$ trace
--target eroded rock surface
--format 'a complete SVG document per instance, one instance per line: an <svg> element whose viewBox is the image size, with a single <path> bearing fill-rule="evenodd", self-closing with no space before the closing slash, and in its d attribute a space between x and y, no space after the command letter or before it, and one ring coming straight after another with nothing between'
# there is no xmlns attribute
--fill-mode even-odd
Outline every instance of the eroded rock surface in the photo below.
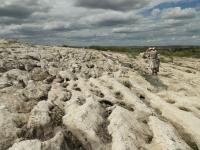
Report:
<svg viewBox="0 0 200 150"><path fill-rule="evenodd" d="M17 43L9 43L5 41L0 44L0 150L111 150L200 150L200 60L196 59L175 59L173 63L162 63L159 76L155 77L148 74L148 64L139 56L134 59L122 54L85 49L67 48L52 46L33 46Z"/></svg>

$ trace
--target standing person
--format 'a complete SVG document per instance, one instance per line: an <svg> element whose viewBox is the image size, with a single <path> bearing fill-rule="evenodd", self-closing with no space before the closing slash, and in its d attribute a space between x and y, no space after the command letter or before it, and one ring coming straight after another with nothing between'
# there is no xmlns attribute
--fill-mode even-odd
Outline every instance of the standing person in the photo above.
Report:
<svg viewBox="0 0 200 150"><path fill-rule="evenodd" d="M152 74L153 75L157 75L159 71L160 64L160 60L159 55L156 49L154 48L152 48L149 53L149 59L150 67Z"/></svg>

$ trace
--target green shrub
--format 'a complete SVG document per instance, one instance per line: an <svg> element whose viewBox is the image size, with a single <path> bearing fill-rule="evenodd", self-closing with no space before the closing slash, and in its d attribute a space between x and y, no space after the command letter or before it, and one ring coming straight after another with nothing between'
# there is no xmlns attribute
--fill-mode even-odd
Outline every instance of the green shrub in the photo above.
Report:
<svg viewBox="0 0 200 150"><path fill-rule="evenodd" d="M164 58L161 58L161 61L164 62L166 61L169 62L171 61L172 62L174 57L185 57L200 58L200 48L198 47L194 47L190 46L186 47L173 47L168 46L170 47L158 47L157 49L161 55L162 56L164 56L169 59L165 60ZM91 46L86 48L95 49L101 51L107 51L123 53L127 54L129 58L134 58L140 54L140 53L145 52L148 47L140 47L122 46Z"/></svg>

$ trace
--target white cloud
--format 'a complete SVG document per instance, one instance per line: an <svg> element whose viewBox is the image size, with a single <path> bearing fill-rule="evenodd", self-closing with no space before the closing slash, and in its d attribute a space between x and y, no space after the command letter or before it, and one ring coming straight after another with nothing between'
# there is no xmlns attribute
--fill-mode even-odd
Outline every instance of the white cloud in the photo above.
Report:
<svg viewBox="0 0 200 150"><path fill-rule="evenodd" d="M23 40L34 42L55 42L53 43L69 42L73 44L114 44L136 44L151 43L172 42L172 35L176 40L174 42L178 39L183 42L198 42L197 34L200 33L200 13L200 9L188 8L183 9L179 7L164 9L154 9L149 15L145 16L143 15L143 11L151 9L160 4L168 2L173 2L175 3L181 0L115 0L61 0L57 1L51 0L0 0L0 12L2 12L0 15L0 38L11 38L17 36Z"/></svg>
<svg viewBox="0 0 200 150"><path fill-rule="evenodd" d="M182 9L179 7L172 7L174 8L163 9L165 10L154 9L152 12L153 15L156 16L160 16L161 18L168 19L190 19L195 17L197 13L195 9L193 8L188 8Z"/></svg>
<svg viewBox="0 0 200 150"><path fill-rule="evenodd" d="M195 39L199 39L200 41L200 35L193 35L192 38Z"/></svg>

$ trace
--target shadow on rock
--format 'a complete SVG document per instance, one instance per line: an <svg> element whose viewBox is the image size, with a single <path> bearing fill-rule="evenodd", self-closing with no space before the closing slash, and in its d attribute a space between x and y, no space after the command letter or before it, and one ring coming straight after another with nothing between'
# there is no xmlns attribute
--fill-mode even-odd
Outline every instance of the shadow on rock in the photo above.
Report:
<svg viewBox="0 0 200 150"><path fill-rule="evenodd" d="M144 76L144 79L150 83L155 89L156 87L156 90L167 90L168 88L168 86L163 83L158 77L158 76L149 75L149 74L145 72L140 70L139 73L143 78Z"/></svg>

